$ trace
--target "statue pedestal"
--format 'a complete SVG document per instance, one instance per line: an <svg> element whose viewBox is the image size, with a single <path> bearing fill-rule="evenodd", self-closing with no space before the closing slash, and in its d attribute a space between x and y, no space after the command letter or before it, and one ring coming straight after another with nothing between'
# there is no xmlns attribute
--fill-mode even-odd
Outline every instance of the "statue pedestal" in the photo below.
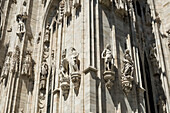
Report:
<svg viewBox="0 0 170 113"><path fill-rule="evenodd" d="M61 82L61 87L62 93L64 97L64 100L66 100L68 96L70 88L70 83L69 78L63 78L63 80Z"/></svg>
<svg viewBox="0 0 170 113"><path fill-rule="evenodd" d="M132 88L132 85L133 77L129 75L127 76L123 76L121 81L122 83L122 85L124 92L129 93L130 92Z"/></svg>
<svg viewBox="0 0 170 113"><path fill-rule="evenodd" d="M114 79L115 81L115 72L111 71L106 71L102 74L104 75L104 79L106 84L106 86L108 89L112 89L111 88L113 84Z"/></svg>
<svg viewBox="0 0 170 113"><path fill-rule="evenodd" d="M71 74L71 79L74 86L74 90L77 96L79 88L80 87L81 75L79 72L74 72L72 73Z"/></svg>

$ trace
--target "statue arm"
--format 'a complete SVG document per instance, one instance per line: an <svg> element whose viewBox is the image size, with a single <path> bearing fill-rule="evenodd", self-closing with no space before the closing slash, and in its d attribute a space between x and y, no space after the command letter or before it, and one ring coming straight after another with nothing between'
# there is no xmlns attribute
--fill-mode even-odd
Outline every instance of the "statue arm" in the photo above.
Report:
<svg viewBox="0 0 170 113"><path fill-rule="evenodd" d="M106 50L104 49L101 55L102 58L106 58L105 57Z"/></svg>

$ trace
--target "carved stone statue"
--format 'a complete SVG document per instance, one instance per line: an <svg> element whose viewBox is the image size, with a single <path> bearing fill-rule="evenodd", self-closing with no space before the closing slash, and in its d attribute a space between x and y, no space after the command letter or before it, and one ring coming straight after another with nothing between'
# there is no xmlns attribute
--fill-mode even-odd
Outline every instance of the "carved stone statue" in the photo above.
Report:
<svg viewBox="0 0 170 113"><path fill-rule="evenodd" d="M10 61L12 53L10 51L9 53L8 51L7 56L5 60L4 67L3 65L2 73L1 77L3 77L0 79L6 78L8 75L10 71Z"/></svg>
<svg viewBox="0 0 170 113"><path fill-rule="evenodd" d="M102 54L102 58L105 59L105 70L108 71L112 70L112 67L114 63L114 61L111 49L111 45L109 44L107 44L105 49L103 50Z"/></svg>
<svg viewBox="0 0 170 113"><path fill-rule="evenodd" d="M46 80L48 73L48 64L47 66L46 62L43 62L41 67L40 80L40 89L43 89L41 90L46 89Z"/></svg>
<svg viewBox="0 0 170 113"><path fill-rule="evenodd" d="M123 64L122 75L123 75L121 80L122 84L122 87L124 91L126 94L130 92L132 88L132 83L133 79L132 75L134 70L134 63L130 55L130 51L129 50L125 50L124 59L123 60Z"/></svg>
<svg viewBox="0 0 170 113"><path fill-rule="evenodd" d="M44 38L44 42L48 43L50 40L50 24L48 23L46 27L45 37Z"/></svg>
<svg viewBox="0 0 170 113"><path fill-rule="evenodd" d="M22 18L22 15L18 14L20 15L17 15L17 20L18 24L17 33L18 36L22 36L25 32L26 31L25 26L25 24Z"/></svg>
<svg viewBox="0 0 170 113"><path fill-rule="evenodd" d="M134 64L132 59L130 55L130 51L128 50L126 50L125 53L123 61L123 66L122 75L125 76L132 76L134 69Z"/></svg>
<svg viewBox="0 0 170 113"><path fill-rule="evenodd" d="M71 73L78 72L80 67L80 61L78 60L79 52L78 54L75 48L71 48L70 62L70 69Z"/></svg>
<svg viewBox="0 0 170 113"><path fill-rule="evenodd" d="M28 52L27 51L26 56L24 60L22 71L23 76L24 75L28 75L30 78L32 74L32 59L31 54L32 53Z"/></svg>
<svg viewBox="0 0 170 113"><path fill-rule="evenodd" d="M12 69L13 72L18 72L19 68L19 64L20 56L20 51L18 46L16 46L14 55L13 56Z"/></svg>
<svg viewBox="0 0 170 113"><path fill-rule="evenodd" d="M60 70L60 74L63 76L61 77L66 77L67 79L69 72L68 73L69 67L69 63L66 57L66 50L67 49L63 50L62 55L61 65Z"/></svg>

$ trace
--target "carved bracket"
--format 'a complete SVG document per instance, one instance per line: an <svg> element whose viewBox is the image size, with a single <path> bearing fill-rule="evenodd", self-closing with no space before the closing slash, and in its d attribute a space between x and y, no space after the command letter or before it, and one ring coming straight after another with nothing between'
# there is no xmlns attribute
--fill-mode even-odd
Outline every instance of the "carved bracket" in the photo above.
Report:
<svg viewBox="0 0 170 113"><path fill-rule="evenodd" d="M61 87L62 93L64 97L64 100L66 100L69 94L70 86L70 79L65 77L62 77L61 83Z"/></svg>
<svg viewBox="0 0 170 113"><path fill-rule="evenodd" d="M112 89L111 88L113 85L113 83L115 79L115 72L111 71L105 71L103 75L104 75L104 78L106 86L108 89Z"/></svg>
<svg viewBox="0 0 170 113"><path fill-rule="evenodd" d="M71 79L74 86L74 90L76 95L78 95L78 93L80 85L81 78L81 74L77 72L75 72L71 74Z"/></svg>
<svg viewBox="0 0 170 113"><path fill-rule="evenodd" d="M126 76L122 77L122 81L121 79L123 91L126 93L129 93L130 92L132 88L132 84L133 78L132 76Z"/></svg>

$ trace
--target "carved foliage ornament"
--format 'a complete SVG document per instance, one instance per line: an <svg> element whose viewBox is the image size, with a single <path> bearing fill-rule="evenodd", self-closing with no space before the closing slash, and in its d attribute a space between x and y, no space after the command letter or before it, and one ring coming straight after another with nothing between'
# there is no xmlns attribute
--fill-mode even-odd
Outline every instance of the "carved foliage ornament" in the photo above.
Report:
<svg viewBox="0 0 170 113"><path fill-rule="evenodd" d="M123 58L123 63L122 76L123 74L122 78L121 83L122 81L122 86L123 90L125 93L129 93L131 91L132 87L132 83L133 79L132 75L134 70L134 63L130 55L130 51L129 50L125 50L124 59Z"/></svg>
<svg viewBox="0 0 170 113"><path fill-rule="evenodd" d="M114 60L111 49L111 45L109 44L107 44L105 49L103 51L101 55L102 57L105 61L105 65L104 78L106 83L106 87L109 89L111 89L111 88L113 84L114 79L115 81L115 73L113 69L114 64Z"/></svg>

